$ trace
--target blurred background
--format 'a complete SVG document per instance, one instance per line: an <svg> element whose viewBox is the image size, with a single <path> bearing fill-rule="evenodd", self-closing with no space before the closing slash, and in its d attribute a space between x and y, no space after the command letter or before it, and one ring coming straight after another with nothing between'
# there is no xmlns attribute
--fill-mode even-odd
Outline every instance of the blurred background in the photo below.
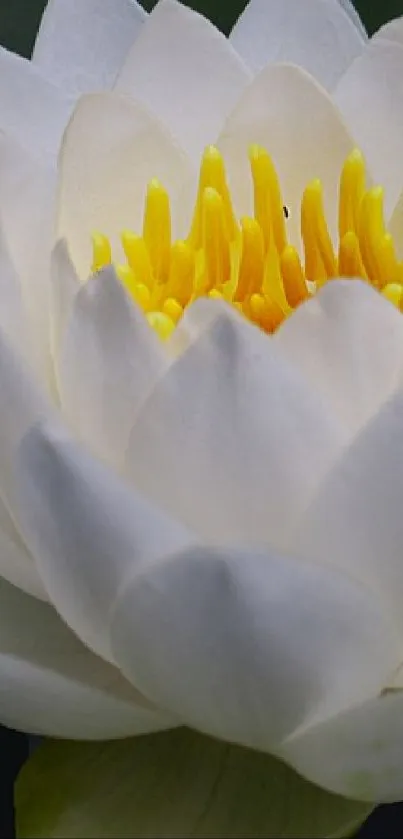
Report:
<svg viewBox="0 0 403 839"><path fill-rule="evenodd" d="M0 43L12 50L17 51L26 56L30 54L40 19L46 0L0 0ZM229 0L225 2L217 0L185 0L186 5L202 12L217 24L223 31L228 32L237 17L246 5L246 0ZM356 0L355 5L367 29L371 33L381 26L384 22L403 13L403 0ZM155 0L143 0L142 5L149 11L155 4Z"/></svg>
<svg viewBox="0 0 403 839"><path fill-rule="evenodd" d="M25 56L30 55L46 0L0 0L0 44ZM0 727L0 837L11 837L13 833L13 782L19 768L28 755L28 737L4 729ZM403 804L378 808L366 825L358 835L356 839L395 839L403 837ZM226 3L220 0L182 0L187 5L205 14L224 32L228 32L246 4L246 0L232 0ZM403 0L356 0L355 5L369 33L372 33L388 20L403 14ZM149 11L155 4L155 0L143 0L143 6Z"/></svg>

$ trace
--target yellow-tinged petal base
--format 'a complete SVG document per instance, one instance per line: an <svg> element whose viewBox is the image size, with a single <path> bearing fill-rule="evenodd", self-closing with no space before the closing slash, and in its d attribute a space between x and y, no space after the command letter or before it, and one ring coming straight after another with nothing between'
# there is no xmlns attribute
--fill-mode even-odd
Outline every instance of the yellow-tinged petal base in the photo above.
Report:
<svg viewBox="0 0 403 839"><path fill-rule="evenodd" d="M317 179L307 185L301 200L301 227L303 259L293 244L288 241L287 228L288 209L284 204L275 167L267 151L258 145L252 145L249 155L254 194L254 217L245 217L238 221L234 213L223 158L213 145L206 149L201 164L198 193L187 239L172 242L169 195L157 180L151 181L147 190L142 234L138 235L130 230L123 231L121 236L126 263L115 266L120 279L144 313L150 325L164 341L169 338L188 304L202 296L225 300L267 332L273 332L290 313L326 282L338 276L365 279L396 306L403 309L403 263L397 260L393 239L386 229L383 214L383 192L381 186L367 189L364 158L358 149L354 149L345 162L341 173L339 192L339 246L335 250L326 220L321 182ZM113 262L110 243L105 233L95 232L93 236L93 273Z"/></svg>

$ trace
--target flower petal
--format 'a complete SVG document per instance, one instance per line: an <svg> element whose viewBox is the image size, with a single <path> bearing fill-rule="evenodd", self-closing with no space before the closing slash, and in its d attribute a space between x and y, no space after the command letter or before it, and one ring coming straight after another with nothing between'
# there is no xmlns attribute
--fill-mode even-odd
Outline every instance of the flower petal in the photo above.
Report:
<svg viewBox="0 0 403 839"><path fill-rule="evenodd" d="M356 143L364 153L371 175L385 188L385 204L386 216L389 217L396 203L403 186L403 167L401 151L401 140L403 132L403 91L400 83L403 72L403 46L398 43L387 42L381 39L373 39L368 45L363 53L352 65L340 81L334 93L334 99L355 139Z"/></svg>
<svg viewBox="0 0 403 839"><path fill-rule="evenodd" d="M381 39L398 43L403 46L403 16L386 22L374 35L372 40L377 39Z"/></svg>
<svg viewBox="0 0 403 839"><path fill-rule="evenodd" d="M43 77L31 62L0 47L0 129L10 135L37 159L45 162L50 158L54 158L58 151L63 131L68 121L75 103L75 98L62 91L51 81Z"/></svg>
<svg viewBox="0 0 403 839"><path fill-rule="evenodd" d="M88 651L68 629L51 606L32 598L0 579L0 719L3 724L37 734L80 739L104 739L120 737L162 729L176 723L166 714L161 713L125 681L115 669Z"/></svg>
<svg viewBox="0 0 403 839"><path fill-rule="evenodd" d="M222 126L224 118L234 105L250 78L249 72L226 38L205 18L175 0L161 0L155 7L127 59L117 81L116 90L130 95L147 106L170 130L197 165L204 146L214 141Z"/></svg>
<svg viewBox="0 0 403 839"><path fill-rule="evenodd" d="M341 569L362 581L383 598L385 609L403 634L403 615L401 606L403 595L403 565L401 560L403 548L403 523L401 511L401 499L403 491L403 475L401 454L403 450L403 391L400 383L399 390L383 407L345 451L339 461L326 477L300 529L290 536L290 541L306 556Z"/></svg>
<svg viewBox="0 0 403 839"><path fill-rule="evenodd" d="M291 211L287 224L290 241L296 246L300 240L300 207L303 190L312 179L319 178L323 181L326 213L332 233L337 234L337 197L341 168L354 143L331 99L311 77L296 67L285 65L267 67L251 84L226 122L218 144L226 162L237 214L244 215L252 212L252 187L250 169L248 161L248 150L251 143L257 143L267 148L277 169L282 188L284 202Z"/></svg>
<svg viewBox="0 0 403 839"><path fill-rule="evenodd" d="M351 435L355 434L363 424L369 420L395 390L397 382L403 373L403 320L400 312L367 284L359 281L346 280L328 283L315 297L297 310L279 329L273 339L276 346L292 364L296 366L322 396L332 413L348 428Z"/></svg>
<svg viewBox="0 0 403 839"><path fill-rule="evenodd" d="M352 21L356 26L366 42L368 36L364 25L361 19L359 14L355 8L351 0L338 0L338 2L344 10L349 16Z"/></svg>
<svg viewBox="0 0 403 839"><path fill-rule="evenodd" d="M268 544L271 540L284 538L284 532L299 514L338 451L342 440L339 427L300 375L276 351L274 345L263 332L237 316L227 305L160 379L136 418L126 456L126 470L135 486L163 508L211 541L227 544L237 540Z"/></svg>
<svg viewBox="0 0 403 839"><path fill-rule="evenodd" d="M107 659L111 659L108 626L108 615L118 592L137 565L178 549L195 541L185 528L154 508L126 485L107 468L55 426L34 426L23 441L15 467L18 492L18 521L52 601L65 620L89 647Z"/></svg>
<svg viewBox="0 0 403 839"><path fill-rule="evenodd" d="M66 326L70 316L76 296L81 287L81 285L70 256L66 240L59 240L53 250L51 264L51 299L50 316L51 342L56 374L58 376L59 354L61 344L65 334Z"/></svg>
<svg viewBox="0 0 403 839"><path fill-rule="evenodd" d="M380 695L355 708L295 736L283 745L278 753L306 777L321 786L347 797L365 801L387 802L400 801L403 796L403 695L402 690Z"/></svg>
<svg viewBox="0 0 403 839"><path fill-rule="evenodd" d="M60 161L58 236L68 241L72 259L81 278L88 278L92 260L90 235L95 230L100 230L111 237L115 256L121 256L120 235L126 228L141 229L146 188L151 179L158 178L173 197L191 175L190 163L166 131L142 106L116 94L94 94L82 97L65 134Z"/></svg>
<svg viewBox="0 0 403 839"><path fill-rule="evenodd" d="M132 302L112 268L107 268L86 282L76 296L61 348L58 368L62 406L80 438L102 457L120 465L139 406L167 365L168 359L163 344L148 324L141 310Z"/></svg>
<svg viewBox="0 0 403 839"><path fill-rule="evenodd" d="M72 0L51 0L46 6L34 48L32 60L44 76L63 89L77 94L105 89L111 87L130 47L137 36L146 17L144 10L135 0Z"/></svg>
<svg viewBox="0 0 403 839"><path fill-rule="evenodd" d="M23 301L29 320L29 328L32 332L32 337L35 342L41 371L45 379L50 379L49 332L49 268L53 234L54 214L55 174L51 164L40 164L20 145L11 137L0 133L0 221L7 249L20 281Z"/></svg>
<svg viewBox="0 0 403 839"><path fill-rule="evenodd" d="M355 22L338 1L330 0L280 0L251 0L233 28L230 38L232 44L253 71L258 74L268 63L289 62L309 71L327 89L332 90L348 66L361 51L365 41Z"/></svg>
<svg viewBox="0 0 403 839"><path fill-rule="evenodd" d="M3 584L3 578L24 591L43 600L49 600L40 577L38 573L32 556L30 556L12 520L3 500L0 495L0 592Z"/></svg>
<svg viewBox="0 0 403 839"><path fill-rule="evenodd" d="M112 622L111 634L115 658L125 675L151 698L183 719L185 723L206 733L260 750L270 750L305 720L342 710L376 692L396 665L400 649L386 618L372 593L338 572L270 551L259 553L249 549L221 551L203 546L161 560L139 570L117 600Z"/></svg>

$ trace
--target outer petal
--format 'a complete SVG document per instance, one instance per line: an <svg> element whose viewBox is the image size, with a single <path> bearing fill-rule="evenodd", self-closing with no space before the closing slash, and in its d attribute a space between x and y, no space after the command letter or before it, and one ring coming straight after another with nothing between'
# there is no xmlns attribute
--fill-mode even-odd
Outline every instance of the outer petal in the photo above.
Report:
<svg viewBox="0 0 403 839"><path fill-rule="evenodd" d="M51 343L57 376L58 370L60 346L65 334L66 326L72 311L75 298L82 285L80 282L69 254L67 242L59 239L53 250L51 264L51 300L50 315Z"/></svg>
<svg viewBox="0 0 403 839"><path fill-rule="evenodd" d="M399 659L396 639L374 596L349 578L334 571L271 552L259 554L248 549L221 551L200 547L157 562L138 571L117 602L112 627L113 651L122 671L150 697L181 717L188 724L210 734L261 750L270 750L300 723L313 717L339 711L377 691Z"/></svg>
<svg viewBox="0 0 403 839"><path fill-rule="evenodd" d="M403 189L399 196L399 198L393 210L389 224L388 229L394 240L397 256L401 261L403 258L403 237L401 234L403 227Z"/></svg>
<svg viewBox="0 0 403 839"><path fill-rule="evenodd" d="M130 299L112 268L107 268L89 280L77 294L61 348L59 364L59 378L62 406L81 439L102 457L120 465L139 406L167 365L168 357L160 340L149 326L142 312Z"/></svg>
<svg viewBox="0 0 403 839"><path fill-rule="evenodd" d="M18 533L2 498L0 498L0 591L3 584L3 578L24 591L43 600L47 600L48 598L42 582L37 570L32 556L30 556L21 538Z"/></svg>
<svg viewBox="0 0 403 839"><path fill-rule="evenodd" d="M401 141L403 134L403 92L401 81L403 70L403 46L398 43L390 43L380 39L374 39L342 78L334 93L334 98L359 146L364 153L370 170L374 178L384 186L386 215L389 217L402 189L403 183L403 165L401 151Z"/></svg>
<svg viewBox="0 0 403 839"><path fill-rule="evenodd" d="M400 312L367 284L356 281L347 280L328 283L313 299L299 309L279 329L273 339L276 346L292 364L296 366L322 396L335 416L347 427L352 435L374 414L395 390L397 382L403 373L403 321Z"/></svg>
<svg viewBox="0 0 403 839"><path fill-rule="evenodd" d="M340 3L333 0L251 0L233 28L230 39L235 48L253 71L257 73L270 63L286 61L297 65L307 70L322 84L328 89L332 89L350 64L363 48L365 41L356 24Z"/></svg>
<svg viewBox="0 0 403 839"><path fill-rule="evenodd" d="M338 451L342 440L339 427L300 375L277 354L274 346L263 332L234 315L229 307L223 307L222 311L168 370L138 414L127 453L127 471L135 486L208 540L227 544L237 540L268 544L273 539L282 540L291 523L299 514Z"/></svg>
<svg viewBox="0 0 403 839"><path fill-rule="evenodd" d="M111 87L130 47L140 31L146 16L141 6L134 0L72 0L50 0L46 6L32 56L32 61L40 70L42 74L65 90L79 94Z"/></svg>
<svg viewBox="0 0 403 839"><path fill-rule="evenodd" d="M189 155L198 163L204 146L214 141L222 126L224 118L234 105L250 78L249 72L226 38L207 20L174 0L159 0L128 57L117 81L116 91L128 93L148 107L165 123Z"/></svg>
<svg viewBox="0 0 403 839"><path fill-rule="evenodd" d="M23 300L28 315L42 374L49 378L49 263L53 237L55 174L51 164L40 164L11 137L0 134L0 222L9 254L20 280Z"/></svg>
<svg viewBox="0 0 403 839"><path fill-rule="evenodd" d="M28 61L0 47L0 129L10 135L37 159L43 161L54 158L58 151L63 131L68 121L75 103L75 99L61 90L51 81L47 79Z"/></svg>
<svg viewBox="0 0 403 839"><path fill-rule="evenodd" d="M383 599L385 609L403 633L403 616L401 607L403 595L403 523L401 511L401 499L403 491L403 391L401 385L399 391L385 405L345 452L339 462L327 476L300 530L292 535L291 541L305 555L343 570L364 582Z"/></svg>
<svg viewBox="0 0 403 839"><path fill-rule="evenodd" d="M252 187L248 159L248 149L251 143L258 143L266 147L272 157L281 181L284 202L291 209L288 224L290 239L296 245L300 239L300 203L304 188L314 178L319 178L323 181L327 216L331 231L335 234L337 230L337 194L341 168L354 143L332 101L310 76L294 66L280 65L266 68L251 84L226 122L218 143L226 161L237 213L244 215L252 208Z"/></svg>
<svg viewBox="0 0 403 839"><path fill-rule="evenodd" d="M375 34L372 40L377 39L381 39L397 43L403 46L403 16L386 22Z"/></svg>
<svg viewBox="0 0 403 839"><path fill-rule="evenodd" d="M141 228L146 187L151 178L158 178L173 196L191 176L190 164L167 132L144 108L125 97L111 94L96 94L82 97L66 132L60 158L60 174L58 235L67 239L73 260L81 277L86 278L90 272L91 261L90 233L99 229L111 237L115 256L120 256L120 234L126 228Z"/></svg>
<svg viewBox="0 0 403 839"><path fill-rule="evenodd" d="M3 724L37 734L80 739L107 739L158 730L174 724L172 719L160 712L125 681L116 670L89 652L67 628L50 606L28 596L0 579L0 719Z"/></svg>
<svg viewBox="0 0 403 839"><path fill-rule="evenodd" d="M354 23L365 40L367 40L368 36L366 30L362 21L356 9L351 0L338 0L339 4L349 16L353 23Z"/></svg>
<svg viewBox="0 0 403 839"><path fill-rule="evenodd" d="M53 602L60 613L86 644L107 659L112 659L109 640L108 615L118 592L137 565L178 549L195 541L185 528L154 508L145 500L134 493L109 470L59 430L36 426L29 432L22 445L16 465L19 523Z"/></svg>
<svg viewBox="0 0 403 839"><path fill-rule="evenodd" d="M278 753L307 778L324 787L347 797L367 801L388 802L401 800L403 795L403 693L399 691L377 696L348 712L335 717L292 738L281 747Z"/></svg>

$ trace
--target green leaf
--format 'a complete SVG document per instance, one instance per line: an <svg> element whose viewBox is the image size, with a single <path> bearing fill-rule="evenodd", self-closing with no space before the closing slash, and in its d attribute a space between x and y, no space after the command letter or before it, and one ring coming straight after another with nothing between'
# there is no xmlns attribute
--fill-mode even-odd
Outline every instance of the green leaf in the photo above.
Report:
<svg viewBox="0 0 403 839"><path fill-rule="evenodd" d="M16 785L17 835L20 839L42 837L143 837L238 837L300 839L350 835L366 818L371 810L370 806L326 793L304 780L282 763L269 756L213 740L183 728L172 731L121 741L104 743L48 741L37 750L21 772Z"/></svg>

